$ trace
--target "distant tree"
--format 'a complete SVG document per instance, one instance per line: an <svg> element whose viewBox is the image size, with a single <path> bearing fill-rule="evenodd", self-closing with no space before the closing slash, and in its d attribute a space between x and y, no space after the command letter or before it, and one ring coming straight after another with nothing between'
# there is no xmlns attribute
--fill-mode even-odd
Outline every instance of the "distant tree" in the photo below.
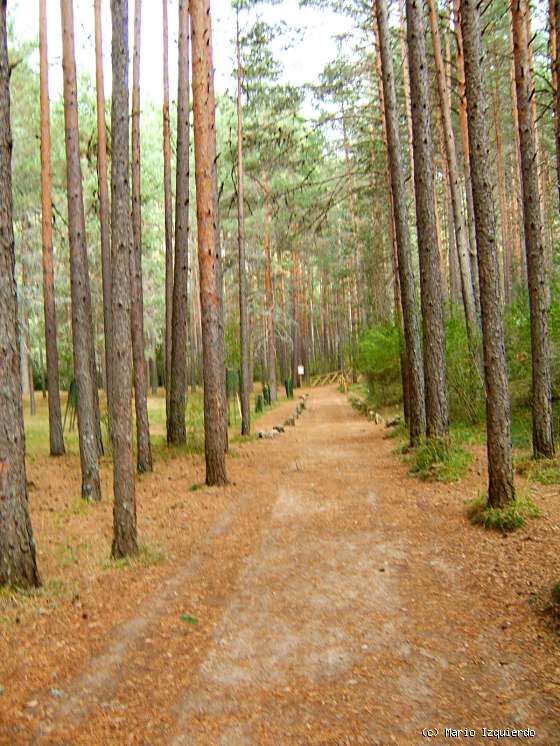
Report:
<svg viewBox="0 0 560 746"><path fill-rule="evenodd" d="M181 444L186 442L186 425L185 421L187 373L187 315L189 210L189 13L189 0L179 0L179 9L178 95L177 100L177 155L175 208L175 243L172 322L171 365L169 411L169 418L167 428L167 439L169 443Z"/></svg>
<svg viewBox="0 0 560 746"><path fill-rule="evenodd" d="M94 0L96 75L97 127L98 144L97 153L97 162L99 205L99 213L102 271L103 313L105 360L105 371L107 406L109 411L111 404L112 366L111 358L112 342L111 294L111 258L110 235L110 211L107 178L107 142L105 112L105 103L102 42L101 6L102 0Z"/></svg>
<svg viewBox="0 0 560 746"><path fill-rule="evenodd" d="M50 455L61 455L65 453L60 400L56 316L54 282L54 270L52 224L52 185L50 111L48 75L46 0L40 0L39 6L40 50L40 100L41 134L40 144L41 154L41 193L43 289L48 398Z"/></svg>
<svg viewBox="0 0 560 746"><path fill-rule="evenodd" d="M141 42L141 0L135 0L132 105L132 162L131 167L132 189L132 220L133 242L130 273L131 291L131 324L137 444L137 469L139 473L151 472L153 468L147 404L147 376L145 358L143 288L142 271L142 225L141 202L141 154L140 131L140 72Z"/></svg>
<svg viewBox="0 0 560 746"><path fill-rule="evenodd" d="M171 143L169 97L169 70L168 47L168 0L162 0L163 22L163 163L164 195L165 241L165 376L166 398L166 420L169 420L170 385L171 378L172 330L173 284L173 227L171 181Z"/></svg>
<svg viewBox="0 0 560 746"><path fill-rule="evenodd" d="M77 89L74 47L74 21L72 0L61 0L61 18L63 47L64 107L69 240L70 250L70 266L74 371L77 389L77 409L82 477L82 496L87 500L101 500L101 490L98 465L99 445L99 417L96 382L94 378L95 371L91 298L86 244L85 221L79 143Z"/></svg>
<svg viewBox="0 0 560 746"><path fill-rule="evenodd" d="M548 290L546 274L538 177L538 170L534 112L531 103L535 94L528 52L527 23L527 0L512 0L510 7L512 27L519 137L520 138L521 174L523 194L523 210L531 327L532 373L533 452L535 457L553 458L554 452L552 421L552 399L550 369L550 348L548 326Z"/></svg>
<svg viewBox="0 0 560 746"><path fill-rule="evenodd" d="M12 144L10 117L10 70L7 46L7 1L0 0L0 347L2 351L0 358L0 452L0 585L28 587L40 585L32 528L29 515L25 461L25 450L20 363L20 343L18 327L17 296L15 273L15 251L13 225L12 172L11 158Z"/></svg>
<svg viewBox="0 0 560 746"><path fill-rule="evenodd" d="M133 555L138 552L134 471L132 453L131 411L132 377L130 290L130 257L132 249L132 237L129 178L129 141L128 34L128 0L111 0L112 26L112 98L111 121L112 145L111 174L112 286L113 353L113 396L110 432L112 437L114 502L113 513L113 540L111 554L115 558Z"/></svg>
<svg viewBox="0 0 560 746"><path fill-rule="evenodd" d="M227 449L227 409L225 379L225 363L222 282L219 236L216 158L215 103L213 76L210 0L190 0L192 40L193 113L194 117L195 169L197 212L199 272L200 276L200 300L202 320L206 481L207 485L222 485L227 483L225 454Z"/></svg>
<svg viewBox="0 0 560 746"><path fill-rule="evenodd" d="M243 143L243 117L241 95L242 70L239 19L239 6L236 6L236 50L237 68L236 72L237 92L236 104L237 114L237 174L238 245L239 316L240 342L240 392L242 419L241 435L250 435L249 367L249 332L247 320L247 288L245 248L244 180Z"/></svg>

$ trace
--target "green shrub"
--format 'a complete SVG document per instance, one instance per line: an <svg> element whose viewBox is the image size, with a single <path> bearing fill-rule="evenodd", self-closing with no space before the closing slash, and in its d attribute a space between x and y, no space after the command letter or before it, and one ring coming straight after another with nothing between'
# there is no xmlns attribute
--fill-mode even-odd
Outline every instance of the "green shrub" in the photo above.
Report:
<svg viewBox="0 0 560 746"><path fill-rule="evenodd" d="M368 329L361 335L358 346L358 369L365 377L368 388L368 397L373 407L399 403L402 399L400 364L400 354L401 344L398 329L393 323L374 326Z"/></svg>
<svg viewBox="0 0 560 746"><path fill-rule="evenodd" d="M463 312L461 307L454 307L452 312L445 321L445 343L446 369L448 388L449 411L451 419L474 425L483 421L485 416L485 402L483 380L470 347L467 335Z"/></svg>
<svg viewBox="0 0 560 746"><path fill-rule="evenodd" d="M471 461L471 455L463 449L443 439L431 438L425 441L416 448L413 455L410 473L418 476L422 479L430 479L442 482L449 482L458 480L466 473Z"/></svg>
<svg viewBox="0 0 560 746"><path fill-rule="evenodd" d="M518 495L514 501L502 508L494 508L488 505L487 495L481 494L476 498L466 503L466 512L469 519L473 524L482 525L486 528L498 530L504 533L510 532L524 525L527 518L537 518L540 514L539 510L528 496L522 494Z"/></svg>

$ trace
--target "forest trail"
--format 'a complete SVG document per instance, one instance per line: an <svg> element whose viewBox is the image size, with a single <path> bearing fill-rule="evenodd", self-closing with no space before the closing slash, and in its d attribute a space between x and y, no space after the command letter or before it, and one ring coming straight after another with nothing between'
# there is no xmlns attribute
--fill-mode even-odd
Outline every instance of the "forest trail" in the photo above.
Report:
<svg viewBox="0 0 560 746"><path fill-rule="evenodd" d="M386 430L359 417L335 388L313 390L301 418L278 439L250 444L248 458L231 459L234 484L225 491L230 499L202 540L137 607L127 620L106 632L97 655L81 662L82 670L56 685L64 693L60 699L38 691L32 733L20 731L1 743L70 744L194 744L201 746L255 744L421 744L423 728L534 728L532 743L560 744L559 691L550 678L557 664L538 647L543 644L525 627L519 609L508 603L505 585L492 585L476 571L481 532L460 519L461 497L447 487L426 485L410 478L392 452L394 441L385 439ZM278 422L282 407L259 421L258 428ZM504 604L499 615L493 593L500 594ZM507 620L517 618L517 629Z"/></svg>

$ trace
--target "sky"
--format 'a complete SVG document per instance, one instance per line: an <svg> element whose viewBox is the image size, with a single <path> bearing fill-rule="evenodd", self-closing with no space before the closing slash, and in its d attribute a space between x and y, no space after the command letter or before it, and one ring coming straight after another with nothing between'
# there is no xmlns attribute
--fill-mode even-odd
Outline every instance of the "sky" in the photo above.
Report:
<svg viewBox="0 0 560 746"><path fill-rule="evenodd" d="M259 13L267 21L283 20L299 28L302 33L301 38L288 53L281 53L285 69L284 81L297 85L316 81L325 64L336 57L336 43L334 36L349 27L348 21L332 13L311 8L299 9L297 0L284 0L276 6L263 6ZM145 0L142 5L141 81L143 99L159 103L162 99L162 0ZM235 14L231 10L230 0L211 0L215 79L216 91L233 90ZM94 31L93 0L74 0L75 40L78 71L88 71L94 80ZM60 0L47 0L49 75L51 98L56 98L62 89L60 11ZM15 0L9 4L9 17L13 20L15 33L19 39L33 40L38 38L38 0ZM178 0L169 0L169 26L170 38L169 55L171 96L176 90L177 82L177 28ZM110 0L102 0L103 26L103 45L106 94L110 93L111 74L110 69ZM130 43L132 40L132 19L135 0L129 0L130 27ZM38 70L38 51L31 60ZM247 19L246 13L241 13L241 26ZM279 38L276 52L282 47Z"/></svg>

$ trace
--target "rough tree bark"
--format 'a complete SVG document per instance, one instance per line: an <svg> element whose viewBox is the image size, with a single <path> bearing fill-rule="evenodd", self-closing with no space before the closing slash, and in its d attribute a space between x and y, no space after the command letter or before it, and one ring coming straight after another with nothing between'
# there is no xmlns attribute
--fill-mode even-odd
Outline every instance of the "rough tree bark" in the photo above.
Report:
<svg viewBox="0 0 560 746"><path fill-rule="evenodd" d="M59 364L58 360L54 280L54 269L52 227L52 181L51 156L50 104L49 99L46 0L40 0L39 8L40 86L40 111L41 133L40 143L41 163L41 216L42 240L43 291L47 372L50 453L54 456L64 454L65 450L62 423L59 384Z"/></svg>
<svg viewBox="0 0 560 746"><path fill-rule="evenodd" d="M418 314L407 217L406 192L399 129L399 119L397 107L395 84L391 51L386 0L376 0L375 4L383 81L385 119L387 131L388 155L390 171L398 260L398 264L408 376L410 403L410 439L412 444L416 444L426 433L426 423L423 367Z"/></svg>
<svg viewBox="0 0 560 746"><path fill-rule="evenodd" d="M132 165L131 169L132 189L132 218L133 248L131 256L130 278L131 286L131 326L137 442L137 469L139 473L151 472L153 468L147 404L147 373L146 369L143 312L142 257L141 177L140 108L140 69L141 47L141 0L136 0L135 5L134 30L132 110Z"/></svg>
<svg viewBox="0 0 560 746"><path fill-rule="evenodd" d="M458 102L458 113L463 155L467 216L467 225L469 237L469 256L471 268L471 275L477 313L480 314L480 295L478 283L478 269L476 255L476 246L474 208L471 176L470 172L467 109L463 44L460 20L460 0L453 0L454 29L456 44L456 71Z"/></svg>
<svg viewBox="0 0 560 746"><path fill-rule="evenodd" d="M436 0L428 0L429 18L440 108L440 113L443 132L451 198L453 225L456 249L458 254L463 302L468 337L471 348L476 359L480 361L479 346L479 328L474 297L471 267L469 259L468 238L463 210L460 180L455 141L451 117L451 105L442 54L436 5Z"/></svg>
<svg viewBox="0 0 560 746"><path fill-rule="evenodd" d="M172 207L171 178L171 146L170 123L169 94L168 27L168 0L162 0L163 22L163 156L164 190L165 242L165 379L166 401L166 421L169 422L169 404L171 367L172 327L173 281L173 230Z"/></svg>
<svg viewBox="0 0 560 746"><path fill-rule="evenodd" d="M237 153L238 178L237 191L238 223L238 255L240 339L240 382L241 416L242 421L241 428L242 435L250 435L249 367L249 339L247 319L247 287L245 249L244 189L243 136L243 128L241 90L242 71L241 62L239 16L239 8L237 8L236 17L236 45L237 67Z"/></svg>
<svg viewBox="0 0 560 746"><path fill-rule="evenodd" d="M111 432L113 451L113 483L114 491L112 556L116 558L136 554L138 550L137 540L136 508L131 425L132 368L130 294L130 258L132 247L129 177L129 129L128 125L129 103L128 78L128 0L111 0L112 28L112 100L111 121L112 143L111 173L112 289L113 345L112 357L113 371L113 392Z"/></svg>
<svg viewBox="0 0 560 746"><path fill-rule="evenodd" d="M411 98L413 133L414 174L416 202L416 215L419 255L424 354L424 370L426 393L426 417L428 437L445 438L448 433L448 411L444 348L443 303L440 260L436 232L435 209L433 194L433 153L431 133L429 88L423 10L420 0L406 0L407 41L411 82Z"/></svg>
<svg viewBox="0 0 560 746"><path fill-rule="evenodd" d="M225 351L223 309L221 298L222 277L219 240L216 162L215 102L213 77L211 22L209 0L190 0L190 11L192 34L192 65L196 196L197 204L198 248L203 345L204 404L206 479L207 485L222 485L227 483L225 454L227 449L227 409L225 379Z"/></svg>
<svg viewBox="0 0 560 746"><path fill-rule="evenodd" d="M85 223L79 144L76 71L74 48L73 0L61 0L61 17L63 48L64 105L68 214L72 316L74 371L77 389L77 409L82 477L82 496L87 500L101 500L101 491L97 458L99 453L98 431L99 413L96 409L97 393L97 383L94 378L95 373L90 288L86 246Z"/></svg>
<svg viewBox="0 0 560 746"><path fill-rule="evenodd" d="M0 0L0 379L3 383L0 387L0 585L28 587L41 585L37 568L35 547L29 514L25 462L25 449L20 362L20 346L16 290L11 161L12 145L10 118L10 93L9 86L10 72L7 47L6 0Z"/></svg>
<svg viewBox="0 0 560 746"><path fill-rule="evenodd" d="M102 16L101 0L94 0L95 35L96 73L97 125L98 139L97 167L98 175L99 212L101 247L103 302L104 344L107 409L108 413L111 405L112 370L111 358L112 340L111 295L111 255L109 218L110 214L107 177L107 142L105 112L105 101L103 63L102 30L101 20Z"/></svg>
<svg viewBox="0 0 560 746"><path fill-rule="evenodd" d="M560 201L560 89L559 85L560 77L559 59L560 41L560 15L559 0L550 0L550 50L552 77L552 87L554 122L555 142L556 160L556 175L558 196Z"/></svg>
<svg viewBox="0 0 560 746"><path fill-rule="evenodd" d="M171 369L170 384L169 417L167 432L168 443L181 444L186 442L186 425L185 421L187 373L187 323L189 207L189 0L179 0L179 43L178 66L176 193L175 212L175 245L172 320Z"/></svg>
<svg viewBox="0 0 560 746"><path fill-rule="evenodd" d="M523 209L531 326L532 372L533 453L535 457L552 457L554 453L552 422L552 404L548 323L548 297L539 192L537 158L534 131L534 114L531 107L531 100L535 94L528 56L528 46L526 18L527 8L525 0L513 0L509 7L511 13L521 164L521 172L523 196Z"/></svg>
<svg viewBox="0 0 560 746"><path fill-rule="evenodd" d="M466 89L468 100L468 124L470 148L470 165L473 189L473 202L476 225L477 251L479 272L486 398L487 442L489 485L488 502L491 507L501 507L514 500L512 453L509 414L509 399L499 276L499 267L496 243L496 224L494 190L488 165L491 161L488 127L487 102L483 69L483 51L481 38L480 13L477 0L461 0L461 21L464 46Z"/></svg>

